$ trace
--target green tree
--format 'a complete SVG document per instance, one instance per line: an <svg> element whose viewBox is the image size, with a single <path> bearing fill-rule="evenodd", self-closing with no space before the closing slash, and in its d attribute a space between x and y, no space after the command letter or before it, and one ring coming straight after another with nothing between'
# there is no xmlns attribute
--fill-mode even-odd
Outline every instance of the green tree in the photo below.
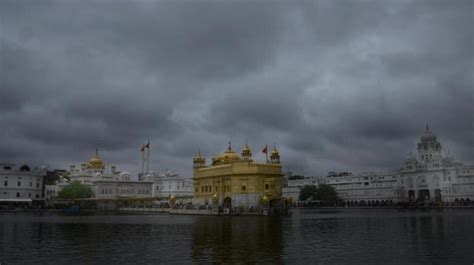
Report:
<svg viewBox="0 0 474 265"><path fill-rule="evenodd" d="M337 194L336 190L332 186L325 184L319 184L317 188L317 194L316 192L315 200L317 200L333 202L339 201L340 199Z"/></svg>
<svg viewBox="0 0 474 265"><path fill-rule="evenodd" d="M93 193L90 187L80 183L79 181L73 181L62 189L58 194L58 197L62 199L72 199L89 198L93 196Z"/></svg>
<svg viewBox="0 0 474 265"><path fill-rule="evenodd" d="M300 190L299 200L302 201L309 200L307 199L315 200L315 199L317 195L317 187L313 185L306 185Z"/></svg>

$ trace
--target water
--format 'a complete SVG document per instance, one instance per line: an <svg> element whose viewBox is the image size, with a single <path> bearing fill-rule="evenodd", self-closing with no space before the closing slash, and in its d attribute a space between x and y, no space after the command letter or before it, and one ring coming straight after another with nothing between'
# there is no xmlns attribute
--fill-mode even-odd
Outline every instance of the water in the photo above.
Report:
<svg viewBox="0 0 474 265"><path fill-rule="evenodd" d="M234 217L157 215L117 214L98 213L78 216L68 216L56 213L22 213L0 212L0 261L1 265L16 264L146 264L221 263L301 264L474 264L474 209L418 210L342 209L338 210L296 210L291 217L238 216Z"/></svg>

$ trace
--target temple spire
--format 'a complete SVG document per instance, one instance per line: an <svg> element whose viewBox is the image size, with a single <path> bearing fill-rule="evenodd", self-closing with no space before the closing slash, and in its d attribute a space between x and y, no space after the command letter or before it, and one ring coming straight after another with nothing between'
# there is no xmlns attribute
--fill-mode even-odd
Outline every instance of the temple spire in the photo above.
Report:
<svg viewBox="0 0 474 265"><path fill-rule="evenodd" d="M428 133L429 129L429 124L427 122L426 126L426 130Z"/></svg>
<svg viewBox="0 0 474 265"><path fill-rule="evenodd" d="M251 152L250 148L248 147L248 143L246 138L245 143L245 144L242 150L242 153L241 154L243 159L246 160L250 160L251 158L252 153Z"/></svg>

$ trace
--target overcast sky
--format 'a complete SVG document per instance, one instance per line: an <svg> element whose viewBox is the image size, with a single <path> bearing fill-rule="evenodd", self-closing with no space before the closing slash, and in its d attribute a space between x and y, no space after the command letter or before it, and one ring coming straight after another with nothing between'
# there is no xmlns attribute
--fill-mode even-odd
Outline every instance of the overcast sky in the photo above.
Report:
<svg viewBox="0 0 474 265"><path fill-rule="evenodd" d="M357 172L390 170L401 166L408 153L413 150L427 123L446 149L467 164L474 164L474 32L474 2L470 0L412 1L395 0L377 1L169 1L47 1L1 0L0 5L0 161L41 165L46 164L53 168L67 168L72 163L87 161L97 147L105 161L135 174L140 171L141 158L140 147L147 138L151 140L151 168L157 171L169 169L190 177L192 173L192 158L199 148L210 163L211 156L226 150L228 139L239 153L247 138L256 159L263 159L262 148L275 142L280 151L284 169L307 175L322 175L332 170Z"/></svg>

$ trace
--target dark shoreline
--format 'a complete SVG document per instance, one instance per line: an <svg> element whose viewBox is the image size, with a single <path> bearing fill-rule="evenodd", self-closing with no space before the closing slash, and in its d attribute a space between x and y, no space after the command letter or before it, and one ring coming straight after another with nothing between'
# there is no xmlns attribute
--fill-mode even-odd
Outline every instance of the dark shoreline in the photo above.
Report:
<svg viewBox="0 0 474 265"><path fill-rule="evenodd" d="M426 206L406 207L347 207L327 206L323 206L317 207L310 206L306 207L297 207L293 209L348 209L346 210L355 209L394 209L398 210L409 209L474 209L474 206L441 206L443 207L437 206Z"/></svg>
<svg viewBox="0 0 474 265"><path fill-rule="evenodd" d="M310 206L306 207L296 207L292 209L306 210L323 209L327 209L350 210L359 210L363 209L363 210L367 209L368 210L372 209L377 210L385 210L389 209L396 210L416 210L435 209L439 210L448 209L474 209L474 206L447 206L441 207L437 206L415 207L336 207L332 206L320 207L313 207ZM14 209L12 210L0 209L0 213L3 212L53 212L64 213L64 209ZM87 209L81 209L80 212L105 212L109 213L114 212L127 212L129 211L109 210ZM164 213L162 212L156 212L159 213ZM129 212L134 212L133 210Z"/></svg>

